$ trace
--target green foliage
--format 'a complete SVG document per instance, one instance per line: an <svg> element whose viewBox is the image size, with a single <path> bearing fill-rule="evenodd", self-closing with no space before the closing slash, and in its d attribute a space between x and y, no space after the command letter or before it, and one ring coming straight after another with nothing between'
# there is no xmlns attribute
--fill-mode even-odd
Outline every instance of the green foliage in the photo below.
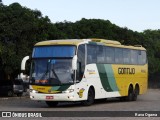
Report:
<svg viewBox="0 0 160 120"><path fill-rule="evenodd" d="M83 18L76 22L72 22L66 21L53 24L47 16L43 17L41 12L37 10L32 10L22 6L18 3L14 3L8 6L6 6L1 3L0 6L0 63L1 67L0 69L1 75L1 79L10 78L15 78L20 72L20 64L23 57L27 55L31 55L32 50L33 46L36 42L43 41L49 39L64 39L95 38L101 38L108 39L117 40L126 45L134 45L139 44L143 46L147 49L150 75L153 75L160 71L160 30L146 30L140 33L135 31L133 31L127 28L122 28L112 23L108 20L94 19L87 19Z"/></svg>
<svg viewBox="0 0 160 120"><path fill-rule="evenodd" d="M31 51L33 47L33 46L36 42L48 39L50 34L51 34L51 29L53 33L54 32L54 28L49 19L47 16L43 17L40 11L36 10L31 10L27 8L23 7L19 4L17 3L13 3L12 5L6 6L0 3L0 52L1 72L6 74L3 74L2 78L14 78L19 72L20 74L20 66L22 58L27 55L31 55Z"/></svg>

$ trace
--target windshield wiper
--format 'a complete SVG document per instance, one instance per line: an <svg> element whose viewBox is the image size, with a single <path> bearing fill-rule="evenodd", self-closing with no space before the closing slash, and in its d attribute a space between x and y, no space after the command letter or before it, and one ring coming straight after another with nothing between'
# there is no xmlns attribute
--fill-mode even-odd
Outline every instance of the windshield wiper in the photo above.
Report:
<svg viewBox="0 0 160 120"><path fill-rule="evenodd" d="M46 76L46 75L48 72L48 67L44 74L39 78L42 79Z"/></svg>
<svg viewBox="0 0 160 120"><path fill-rule="evenodd" d="M55 77L58 81L58 83L59 81L61 85L62 84L54 70L53 68L52 71Z"/></svg>

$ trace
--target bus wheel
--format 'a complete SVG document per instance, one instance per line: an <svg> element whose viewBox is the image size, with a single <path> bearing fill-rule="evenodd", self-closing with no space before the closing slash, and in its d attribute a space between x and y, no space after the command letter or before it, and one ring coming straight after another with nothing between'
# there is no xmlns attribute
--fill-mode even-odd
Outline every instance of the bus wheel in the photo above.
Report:
<svg viewBox="0 0 160 120"><path fill-rule="evenodd" d="M83 105L88 106L92 105L94 102L95 94L94 90L90 88L88 92L88 96L87 100L82 102Z"/></svg>
<svg viewBox="0 0 160 120"><path fill-rule="evenodd" d="M126 98L127 101L132 101L133 99L134 94L133 89L134 88L130 86L128 90L128 96Z"/></svg>
<svg viewBox="0 0 160 120"><path fill-rule="evenodd" d="M136 86L134 92L133 97L133 101L136 101L137 99L137 97L139 93L139 86Z"/></svg>
<svg viewBox="0 0 160 120"><path fill-rule="evenodd" d="M58 102L56 101L46 101L46 104L50 107L54 107L58 105Z"/></svg>

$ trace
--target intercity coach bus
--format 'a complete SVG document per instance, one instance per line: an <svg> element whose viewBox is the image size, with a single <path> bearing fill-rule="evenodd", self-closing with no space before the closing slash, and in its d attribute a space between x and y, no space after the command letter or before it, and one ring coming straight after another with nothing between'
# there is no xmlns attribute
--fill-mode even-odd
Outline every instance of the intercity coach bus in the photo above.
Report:
<svg viewBox="0 0 160 120"><path fill-rule="evenodd" d="M146 49L140 45L130 46L121 45L121 43L117 41L108 40L102 39L72 39L68 40L53 40L40 42L36 44L33 49L31 66L31 70L29 86L30 90L30 98L33 100L46 101L47 105L51 107L56 106L59 102L64 101L81 101L83 105L89 105L93 104L95 99L104 99L114 97L116 97L130 101L134 101L137 99L137 95L145 93L147 89L148 83L148 67L146 53ZM22 68L25 68L25 62L22 62Z"/></svg>

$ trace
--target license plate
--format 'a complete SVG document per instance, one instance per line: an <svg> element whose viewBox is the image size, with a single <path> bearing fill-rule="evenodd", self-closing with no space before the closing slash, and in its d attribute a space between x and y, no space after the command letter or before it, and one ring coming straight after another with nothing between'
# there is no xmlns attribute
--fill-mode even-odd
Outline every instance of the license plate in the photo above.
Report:
<svg viewBox="0 0 160 120"><path fill-rule="evenodd" d="M46 96L46 99L48 99L46 100L53 99L55 98L52 96Z"/></svg>

